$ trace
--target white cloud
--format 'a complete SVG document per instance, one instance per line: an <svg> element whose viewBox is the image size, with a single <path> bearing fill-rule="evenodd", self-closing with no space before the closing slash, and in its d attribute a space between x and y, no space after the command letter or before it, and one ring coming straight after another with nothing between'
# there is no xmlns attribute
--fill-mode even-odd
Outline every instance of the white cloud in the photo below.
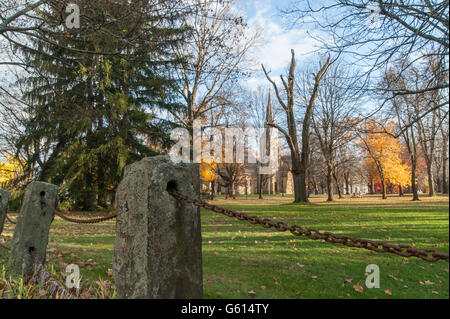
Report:
<svg viewBox="0 0 450 319"><path fill-rule="evenodd" d="M261 66L262 63L270 73L274 80L279 79L279 74L284 74L289 65L291 58L291 49L294 49L296 55L297 61L311 53L316 49L317 42L308 36L305 29L297 28L286 29L282 25L281 19L277 16L278 12L272 4L270 0L254 1L253 4L255 13L249 20L249 25L254 28L260 28L262 31L262 37L259 45L254 48L251 52L252 58L259 72L253 78L246 81L246 85L252 88L262 84L267 86L267 81L262 73Z"/></svg>

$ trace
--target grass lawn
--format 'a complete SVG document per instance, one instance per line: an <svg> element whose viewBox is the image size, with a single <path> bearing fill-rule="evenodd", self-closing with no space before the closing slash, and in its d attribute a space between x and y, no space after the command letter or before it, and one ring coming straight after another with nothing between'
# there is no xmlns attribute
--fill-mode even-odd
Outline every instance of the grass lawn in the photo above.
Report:
<svg viewBox="0 0 450 319"><path fill-rule="evenodd" d="M405 258L395 255L378 253L294 236L288 232L281 233L207 211L202 211L203 258L204 274L204 298L419 298L449 298L449 264L444 261L432 263L415 258ZM262 200L244 196L234 200L217 199L212 203L274 220L360 238L384 241L395 244L415 245L419 248L434 247L448 254L449 247L449 196L438 196L432 199L423 196L421 202L412 202L410 197L391 197L382 201L379 196L357 199L345 198L328 204L324 196L312 196L310 205L292 204L292 197L266 197ZM115 220L93 225L71 224L56 217L51 230L48 248L48 267L60 279L64 278L65 265L76 262L80 267L83 287L113 281L110 270L113 250ZM368 264L377 264L380 270L380 288L368 289L365 284L365 269ZM9 246L15 226L6 222L3 236ZM8 253L0 247L0 268L7 263ZM71 213L73 217L90 218L99 214Z"/></svg>

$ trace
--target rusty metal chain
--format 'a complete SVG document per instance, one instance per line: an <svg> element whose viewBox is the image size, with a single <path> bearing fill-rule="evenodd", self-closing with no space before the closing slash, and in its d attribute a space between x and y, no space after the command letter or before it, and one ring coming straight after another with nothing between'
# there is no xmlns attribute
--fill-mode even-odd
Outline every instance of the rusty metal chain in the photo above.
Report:
<svg viewBox="0 0 450 319"><path fill-rule="evenodd" d="M0 247L6 250L10 251L11 249L3 244L3 243L0 242ZM0 233L0 238L4 237L3 236L2 237Z"/></svg>
<svg viewBox="0 0 450 319"><path fill-rule="evenodd" d="M15 224L17 223L13 221L13 219L12 221L8 215L6 215L6 219L9 223L14 224Z"/></svg>
<svg viewBox="0 0 450 319"><path fill-rule="evenodd" d="M116 218L117 214L112 215L110 216L91 219L86 220L82 219L76 219L68 217L63 214L55 209L45 198L46 197L41 197L40 201L44 204L56 215L65 220L73 223L84 224L91 224L98 223Z"/></svg>
<svg viewBox="0 0 450 319"><path fill-rule="evenodd" d="M249 216L248 214L229 209L225 209L215 205L213 205L201 200L191 198L173 190L168 192L175 198L180 201L193 204L196 206L244 221L248 221L252 224L258 224L268 229L274 227L277 231L282 232L290 231L294 236L305 236L310 239L315 240L324 240L330 243L338 243L349 247L362 248L376 252L383 252L390 253L405 257L416 257L431 262L442 260L449 262L449 255L441 252L434 248L418 249L408 245L395 245L383 242L355 238L350 236L340 235L336 235L330 232L322 232L313 228L304 228L297 225L289 226L283 222L273 222L272 220L255 216Z"/></svg>

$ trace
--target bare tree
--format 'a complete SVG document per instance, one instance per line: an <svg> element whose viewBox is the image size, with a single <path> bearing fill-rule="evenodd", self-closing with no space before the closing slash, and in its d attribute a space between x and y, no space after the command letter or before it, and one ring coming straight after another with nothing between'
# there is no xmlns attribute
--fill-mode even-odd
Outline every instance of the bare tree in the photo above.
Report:
<svg viewBox="0 0 450 319"><path fill-rule="evenodd" d="M417 168L419 156L419 145L417 129L417 125L413 120L415 114L414 110L419 108L421 103L420 95L412 95L408 96L404 95L391 98L392 108L387 114L388 117L393 116L396 118L401 137L407 149L411 166L411 187L413 195L413 201L419 200L417 181ZM387 72L382 83L382 86L386 86L407 87L407 80L404 75L402 76L398 76L397 71L393 68Z"/></svg>
<svg viewBox="0 0 450 319"><path fill-rule="evenodd" d="M276 83L271 79L263 64L262 66L263 70L268 80L274 88L276 95L278 101L286 115L288 129L286 130L275 122L267 123L267 125L278 129L284 136L291 152L293 181L294 183L295 202L308 202L308 197L306 177L310 156L310 135L311 119L315 102L317 98L320 84L323 76L327 70L330 63L329 57L323 65L320 65L320 69L317 74L313 74L314 78L314 82L313 87L306 105L306 110L303 118L301 140L301 149L298 141L297 130L297 126L294 109L295 93L295 73L296 63L294 50L291 50L291 62L287 81L282 75L280 76L282 83L286 100L283 99Z"/></svg>
<svg viewBox="0 0 450 319"><path fill-rule="evenodd" d="M179 83L174 88L184 101L177 110L168 109L178 122L187 128L191 130L194 120L218 106L216 100L226 86L232 85L244 73L243 66L248 51L256 42L258 34L250 31L242 17L234 9L234 1L204 0L195 0L193 5L194 9L193 14L184 20L183 25L188 28L188 34L187 41L183 44L175 45L173 49L182 61L177 67L170 70L171 77Z"/></svg>
<svg viewBox="0 0 450 319"><path fill-rule="evenodd" d="M375 0L371 1L363 0L334 0L325 2L306 0L296 0L288 8L282 11L295 24L312 24L325 34L315 33L314 37L321 41L326 52L342 52L351 58L350 63L359 63L368 70L365 75L367 83L378 76L380 70L384 74L391 63L401 61L398 74L400 76L413 64L420 62L432 57L446 67L440 71L448 74L449 38L449 0L427 0L423 1L407 0L401 1L397 0L389 1ZM428 74L427 84L419 88L394 88L392 92L394 96L401 95L408 95L436 91L449 90L448 78L437 77L433 74ZM414 117L413 122L433 111L427 108ZM433 107L438 109L448 103L448 93L444 102Z"/></svg>
<svg viewBox="0 0 450 319"><path fill-rule="evenodd" d="M440 61L448 61L449 37L449 29L448 0L423 1L419 2L413 0L397 1L399 0L388 1L376 0L372 1L358 0L335 0L325 3L306 0L292 2L290 7L282 11L296 23L305 22L313 23L332 36L331 42L324 43L327 50L345 51L367 61L372 61L374 68L380 68L410 53L435 48L433 56L439 57ZM448 88L448 83L442 82L424 89L426 90ZM396 92L410 94L418 91L405 88ZM354 50L364 44L367 50ZM407 67L408 63L401 66Z"/></svg>
<svg viewBox="0 0 450 319"><path fill-rule="evenodd" d="M448 98L448 90L446 95L443 91L434 90L436 91L428 91L418 94L421 103L413 104L414 108L414 113L417 120L417 126L418 136L427 167L429 196L435 196L435 191L434 174L433 169L435 157L436 144L436 140L440 127L440 121L443 120L442 113L440 117L438 112L440 108L435 108ZM429 58L423 68L410 68L412 86L418 89L426 84L424 77L429 73L433 74L435 79L439 80L439 77L448 77L448 71L446 74L440 60L433 58ZM423 109L427 109L432 110L425 116L419 116ZM448 108L446 112L448 115Z"/></svg>
<svg viewBox="0 0 450 319"><path fill-rule="evenodd" d="M320 88L315 110L312 117L313 128L319 142L321 151L327 167L327 183L328 201L333 201L333 194L332 179L334 178L338 189L339 197L342 198L342 193L338 179L338 173L337 171L339 164L337 160L339 150L346 144L350 143L354 137L351 132L355 125L355 121L354 117L357 112L361 96L360 92L356 89L355 81L357 77L348 76L349 71L343 69L340 64L334 64L325 75ZM342 166L348 158L340 158Z"/></svg>
<svg viewBox="0 0 450 319"><path fill-rule="evenodd" d="M440 108L437 112L437 115L439 123L440 138L441 152L441 167L442 173L441 178L442 192L447 195L449 191L448 169L448 165L449 157L448 153L449 133L449 123L448 110L445 114Z"/></svg>

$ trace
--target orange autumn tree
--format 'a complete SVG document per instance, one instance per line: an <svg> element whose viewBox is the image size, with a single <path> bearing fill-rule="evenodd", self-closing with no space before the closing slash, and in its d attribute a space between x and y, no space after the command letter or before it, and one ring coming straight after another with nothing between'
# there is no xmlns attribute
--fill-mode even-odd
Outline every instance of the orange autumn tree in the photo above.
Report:
<svg viewBox="0 0 450 319"><path fill-rule="evenodd" d="M410 181L409 168L407 163L402 159L403 148L399 140L393 137L390 133L393 132L394 126L391 122L384 127L371 120L364 123L364 127L361 127L359 131L364 133L359 133L360 141L360 145L365 155L364 165L367 170L369 181L381 183L382 187L382 198L387 199L386 191L388 183L398 185L402 188L408 186Z"/></svg>
<svg viewBox="0 0 450 319"><path fill-rule="evenodd" d="M206 160L202 159L199 170L200 170L200 177L202 181L209 184L211 192L211 199L214 199L215 191L215 183L219 176L218 173L218 166L215 160Z"/></svg>

